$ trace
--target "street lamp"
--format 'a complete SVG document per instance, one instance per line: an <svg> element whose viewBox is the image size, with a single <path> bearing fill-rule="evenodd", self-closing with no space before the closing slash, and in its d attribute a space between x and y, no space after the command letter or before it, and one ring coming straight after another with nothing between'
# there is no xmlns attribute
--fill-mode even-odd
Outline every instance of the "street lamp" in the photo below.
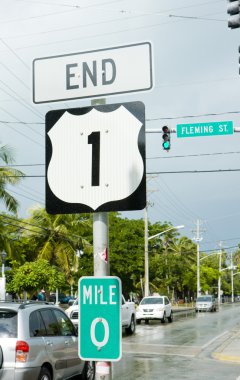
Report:
<svg viewBox="0 0 240 380"><path fill-rule="evenodd" d="M2 251L2 292L3 300L5 300L6 291L5 288L6 281L5 276L5 265L6 257L7 255L5 251Z"/></svg>
<svg viewBox="0 0 240 380"><path fill-rule="evenodd" d="M149 296L149 271L148 252L148 241L154 238L158 237L163 234L164 234L169 231L175 229L179 229L184 228L184 225L179 225L181 226L177 226L171 227L165 230L154 235L149 237L147 235L147 240L145 235L145 243L145 297Z"/></svg>

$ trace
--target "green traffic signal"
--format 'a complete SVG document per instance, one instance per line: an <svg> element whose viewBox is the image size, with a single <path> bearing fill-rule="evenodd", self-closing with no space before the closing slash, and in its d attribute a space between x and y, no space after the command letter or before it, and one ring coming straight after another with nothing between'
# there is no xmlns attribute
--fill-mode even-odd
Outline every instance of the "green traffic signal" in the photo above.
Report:
<svg viewBox="0 0 240 380"><path fill-rule="evenodd" d="M162 129L162 137L163 141L162 145L164 150L170 150L170 128L169 130L168 126L163 126Z"/></svg>
<svg viewBox="0 0 240 380"><path fill-rule="evenodd" d="M166 142L162 142L164 143L162 144L164 149L167 150L171 149L170 148L170 142L168 141L164 141Z"/></svg>

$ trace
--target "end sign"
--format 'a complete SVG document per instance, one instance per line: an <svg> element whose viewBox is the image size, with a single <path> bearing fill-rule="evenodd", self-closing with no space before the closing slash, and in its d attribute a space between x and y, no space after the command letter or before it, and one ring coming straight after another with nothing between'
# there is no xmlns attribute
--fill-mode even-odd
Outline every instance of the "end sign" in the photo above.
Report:
<svg viewBox="0 0 240 380"><path fill-rule="evenodd" d="M84 360L92 360L97 361L101 360L112 361L117 361L121 359L122 352L121 345L122 334L121 321L121 280L116 277L106 276L104 277L82 277L79 281L79 357Z"/></svg>
<svg viewBox="0 0 240 380"><path fill-rule="evenodd" d="M151 90L153 86L152 65L152 48L150 42L144 42L123 46L119 46L96 50L56 56L38 58L33 61L33 99L34 103L40 103L51 102L74 99L85 99L91 97L102 96Z"/></svg>

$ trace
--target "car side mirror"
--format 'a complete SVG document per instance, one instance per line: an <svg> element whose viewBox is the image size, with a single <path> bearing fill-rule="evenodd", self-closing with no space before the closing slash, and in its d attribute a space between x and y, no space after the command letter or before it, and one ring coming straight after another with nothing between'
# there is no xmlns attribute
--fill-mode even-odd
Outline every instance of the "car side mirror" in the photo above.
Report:
<svg viewBox="0 0 240 380"><path fill-rule="evenodd" d="M71 306L73 305L74 301L75 300L71 299L68 301L68 305Z"/></svg>

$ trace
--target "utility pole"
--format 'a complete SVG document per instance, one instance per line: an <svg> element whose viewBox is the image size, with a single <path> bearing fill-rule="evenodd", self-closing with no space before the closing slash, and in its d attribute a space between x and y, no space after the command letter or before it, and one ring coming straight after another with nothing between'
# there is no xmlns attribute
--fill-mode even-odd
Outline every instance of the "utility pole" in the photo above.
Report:
<svg viewBox="0 0 240 380"><path fill-rule="evenodd" d="M233 270L234 266L233 268L232 252L230 254L231 259L230 263L231 271L231 302L234 303L234 291L233 276Z"/></svg>
<svg viewBox="0 0 240 380"><path fill-rule="evenodd" d="M200 229L200 221L198 218L196 225L196 230L192 231L196 233L196 236L192 239L196 241L197 245L197 296L198 298L201 294L200 279L200 242L202 239L201 233L204 232L204 231Z"/></svg>
<svg viewBox="0 0 240 380"><path fill-rule="evenodd" d="M144 295L145 297L149 296L149 264L148 245L148 205L146 202L146 206L144 210L144 218L145 224L144 222L145 227L144 234L144 241L145 247L144 251L145 265L145 280Z"/></svg>
<svg viewBox="0 0 240 380"><path fill-rule="evenodd" d="M218 306L220 306L221 302L221 270L222 254L222 242L220 242L219 245L220 249L219 254L219 269L218 286Z"/></svg>

